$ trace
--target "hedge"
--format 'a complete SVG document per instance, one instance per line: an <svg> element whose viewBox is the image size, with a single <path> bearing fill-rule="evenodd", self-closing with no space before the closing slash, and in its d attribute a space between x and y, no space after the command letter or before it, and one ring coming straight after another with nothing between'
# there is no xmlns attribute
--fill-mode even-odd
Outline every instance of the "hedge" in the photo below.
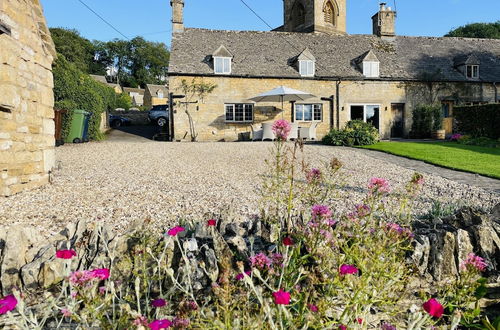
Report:
<svg viewBox="0 0 500 330"><path fill-rule="evenodd" d="M410 135L413 138L427 138L431 137L433 131L440 130L442 127L442 120L443 122L441 105L437 104L432 104L430 105L420 105L415 108L412 112L412 118L413 120Z"/></svg>
<svg viewBox="0 0 500 330"><path fill-rule="evenodd" d="M324 144L336 146L352 146L369 145L377 143L380 139L379 132L372 124L368 123L358 120L348 121L345 128L341 130L332 129L322 140Z"/></svg>
<svg viewBox="0 0 500 330"><path fill-rule="evenodd" d="M485 137L495 139L500 138L500 104L488 104L484 105L462 106L454 107L453 112L457 132L475 137Z"/></svg>
<svg viewBox="0 0 500 330"><path fill-rule="evenodd" d="M102 140L104 136L100 131L101 116L104 111L114 109L117 97L114 89L94 80L87 74L78 69L74 64L67 61L64 56L59 55L53 67L55 108L68 110L63 119L63 138L67 137L71 116L73 110L80 109L88 111L92 113L89 126L89 136L91 140Z"/></svg>

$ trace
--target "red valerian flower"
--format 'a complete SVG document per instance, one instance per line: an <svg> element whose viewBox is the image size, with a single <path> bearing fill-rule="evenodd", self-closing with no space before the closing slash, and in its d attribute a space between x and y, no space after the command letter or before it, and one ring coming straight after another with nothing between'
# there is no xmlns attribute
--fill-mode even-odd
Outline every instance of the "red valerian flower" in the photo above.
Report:
<svg viewBox="0 0 500 330"><path fill-rule="evenodd" d="M160 299L153 300L151 304L152 306L156 308L160 308L166 306L167 304L167 302L163 299L160 298Z"/></svg>
<svg viewBox="0 0 500 330"><path fill-rule="evenodd" d="M10 311L14 310L17 305L18 302L14 295L9 295L7 296L6 296L2 299L0 299L0 315L5 314Z"/></svg>
<svg viewBox="0 0 500 330"><path fill-rule="evenodd" d="M275 304L282 305L289 305L290 303L290 293L282 290L281 288L279 291L275 292L273 292L274 300L275 300Z"/></svg>
<svg viewBox="0 0 500 330"><path fill-rule="evenodd" d="M277 139L282 141L286 141L288 137L291 130L291 126L289 122L283 119L282 119L275 121L272 126L272 130L274 133Z"/></svg>
<svg viewBox="0 0 500 330"><path fill-rule="evenodd" d="M358 268L353 265L350 265L344 264L340 266L340 271L339 269L340 275L355 274L359 272Z"/></svg>
<svg viewBox="0 0 500 330"><path fill-rule="evenodd" d="M243 280L243 279L246 273L247 276L250 276L251 274L251 270L249 270L247 271L243 274L244 273L237 274L235 277L235 279L239 281L242 280Z"/></svg>
<svg viewBox="0 0 500 330"><path fill-rule="evenodd" d="M347 326L346 326L342 324L342 325L339 326L339 330L347 330Z"/></svg>
<svg viewBox="0 0 500 330"><path fill-rule="evenodd" d="M316 305L312 304L308 304L308 307L311 312L317 313L319 310L319 309Z"/></svg>
<svg viewBox="0 0 500 330"><path fill-rule="evenodd" d="M207 221L207 226L216 226L217 223L215 219L211 219Z"/></svg>
<svg viewBox="0 0 500 330"><path fill-rule="evenodd" d="M60 259L71 259L77 255L75 251L73 250L60 250L56 251L56 257Z"/></svg>
<svg viewBox="0 0 500 330"><path fill-rule="evenodd" d="M92 271L91 272L93 277L98 279L105 280L109 278L110 276L110 270L105 268L106 269L96 269Z"/></svg>
<svg viewBox="0 0 500 330"><path fill-rule="evenodd" d="M167 234L170 236L175 236L181 232L185 231L185 228L184 228L180 226L177 226L173 228L168 231Z"/></svg>
<svg viewBox="0 0 500 330"><path fill-rule="evenodd" d="M424 310L432 316L438 318L442 316L444 312L444 308L436 299L432 298L423 304L423 306Z"/></svg>
<svg viewBox="0 0 500 330"><path fill-rule="evenodd" d="M290 246L294 245L294 242L292 238L290 237L285 237L283 240L283 244L286 246Z"/></svg>
<svg viewBox="0 0 500 330"><path fill-rule="evenodd" d="M386 194L390 192L390 188L389 183L386 179L373 177L375 178L371 178L368 187L371 191L371 193L373 193Z"/></svg>
<svg viewBox="0 0 500 330"><path fill-rule="evenodd" d="M469 253L467 257L460 265L461 270L473 269L480 272L484 271L487 267L488 266L484 259L478 256L473 253Z"/></svg>
<svg viewBox="0 0 500 330"><path fill-rule="evenodd" d="M164 320L156 320L150 323L149 326L150 329L155 330L165 329L169 328L173 325L171 321L167 319L162 319Z"/></svg>

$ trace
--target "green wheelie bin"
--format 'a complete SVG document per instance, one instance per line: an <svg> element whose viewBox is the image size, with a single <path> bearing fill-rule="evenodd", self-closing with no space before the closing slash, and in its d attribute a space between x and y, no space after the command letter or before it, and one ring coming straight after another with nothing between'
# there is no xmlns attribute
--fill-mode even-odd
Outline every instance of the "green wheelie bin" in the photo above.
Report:
<svg viewBox="0 0 500 330"><path fill-rule="evenodd" d="M86 117L89 113L83 110L78 110L78 109L73 111L71 120L70 129L69 133L64 142L73 143L79 143L83 142L83 138L85 125L85 121Z"/></svg>

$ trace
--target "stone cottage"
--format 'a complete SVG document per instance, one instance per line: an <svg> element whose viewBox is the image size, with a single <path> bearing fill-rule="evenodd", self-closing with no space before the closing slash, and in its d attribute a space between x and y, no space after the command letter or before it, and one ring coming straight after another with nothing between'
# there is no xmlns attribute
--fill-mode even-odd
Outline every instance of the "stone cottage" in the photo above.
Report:
<svg viewBox="0 0 500 330"><path fill-rule="evenodd" d="M0 196L7 196L48 183L50 172L55 164L54 109L52 63L56 53L43 13L39 0L26 1L10 0L1 0L0 5L0 191Z"/></svg>
<svg viewBox="0 0 500 330"><path fill-rule="evenodd" d="M369 122L379 129L382 137L407 137L411 128L413 108L417 105L439 102L443 105L444 123L447 134L452 132L452 108L454 104L498 102L497 84L500 79L500 40L397 36L395 27L396 12L382 2L378 12L372 17L373 35L347 35L346 30L346 0L284 0L284 25L268 32L245 31L225 31L185 28L183 24L184 0L171 0L173 15L173 34L169 72L170 93L182 94L182 82L200 81L217 85L216 89L196 104L190 104L186 109L177 107L174 118L175 140L189 139L194 131L200 141L216 140L234 141L264 122L284 118L305 127L315 124L319 139L332 128L341 128L350 120L359 119ZM285 103L283 110L279 103L254 103L248 99L282 85L313 94L317 97L303 102Z"/></svg>
<svg viewBox="0 0 500 330"><path fill-rule="evenodd" d="M168 103L168 88L164 85L147 84L145 89L144 100L144 106L164 105Z"/></svg>
<svg viewBox="0 0 500 330"><path fill-rule="evenodd" d="M132 101L132 105L137 106L143 106L144 104L144 100L145 90L140 88L135 88L123 87L123 93L127 94L131 97Z"/></svg>

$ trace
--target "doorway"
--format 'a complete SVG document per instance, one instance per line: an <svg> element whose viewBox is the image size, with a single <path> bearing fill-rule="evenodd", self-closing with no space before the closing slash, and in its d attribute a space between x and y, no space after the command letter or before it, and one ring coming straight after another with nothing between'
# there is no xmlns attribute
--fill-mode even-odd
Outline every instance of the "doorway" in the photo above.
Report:
<svg viewBox="0 0 500 330"><path fill-rule="evenodd" d="M392 118L391 131L391 138L403 138L404 136L404 114L405 104L403 103L392 103L391 106L391 114Z"/></svg>

